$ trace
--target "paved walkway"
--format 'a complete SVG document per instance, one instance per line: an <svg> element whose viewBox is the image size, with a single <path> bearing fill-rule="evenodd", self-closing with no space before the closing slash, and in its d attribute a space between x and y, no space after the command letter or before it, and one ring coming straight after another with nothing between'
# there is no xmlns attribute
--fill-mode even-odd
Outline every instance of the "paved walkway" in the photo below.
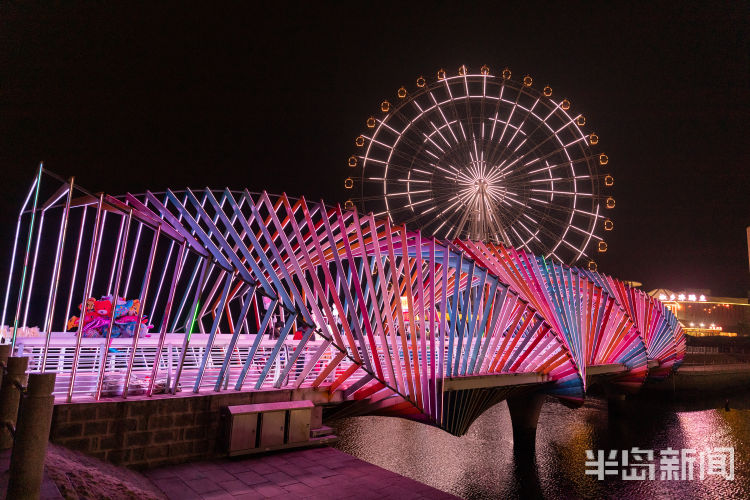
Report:
<svg viewBox="0 0 750 500"><path fill-rule="evenodd" d="M312 448L237 459L224 459L170 466L143 472L170 499L180 500L203 499L240 499L279 498L342 499L350 498L360 500L387 498L410 499L453 499L457 497L360 460L333 448Z"/></svg>

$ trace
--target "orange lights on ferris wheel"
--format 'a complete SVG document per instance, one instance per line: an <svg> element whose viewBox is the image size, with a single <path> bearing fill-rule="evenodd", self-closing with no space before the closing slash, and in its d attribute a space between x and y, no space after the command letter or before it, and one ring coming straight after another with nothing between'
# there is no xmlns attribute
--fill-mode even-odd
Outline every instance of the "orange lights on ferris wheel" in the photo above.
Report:
<svg viewBox="0 0 750 500"><path fill-rule="evenodd" d="M465 76L467 73L467 69L465 65L461 65L458 70L458 74L461 76Z"/></svg>
<svg viewBox="0 0 750 500"><path fill-rule="evenodd" d="M583 126L586 124L586 120L584 115L579 115L576 120L577 125L579 126Z"/></svg>
<svg viewBox="0 0 750 500"><path fill-rule="evenodd" d="M490 71L490 69L486 64L481 67L480 71L482 75L488 75Z"/></svg>
<svg viewBox="0 0 750 500"><path fill-rule="evenodd" d="M599 161L600 165L607 165L608 163L608 157L606 154L602 153L599 156Z"/></svg>
<svg viewBox="0 0 750 500"><path fill-rule="evenodd" d="M607 250L607 243L604 241L599 241L598 244L597 250L601 253L605 253Z"/></svg>
<svg viewBox="0 0 750 500"><path fill-rule="evenodd" d="M351 199L347 199L344 204L344 208L347 210L352 210L356 207Z"/></svg>
<svg viewBox="0 0 750 500"><path fill-rule="evenodd" d="M446 77L446 72L444 69L440 69L437 73L437 76L438 80L444 80Z"/></svg>
<svg viewBox="0 0 750 500"><path fill-rule="evenodd" d="M421 76L417 79L416 83L417 87L422 88L424 88L426 84L426 81L424 77L422 76Z"/></svg>
<svg viewBox="0 0 750 500"><path fill-rule="evenodd" d="M571 104L569 100L568 99L564 99L561 103L560 105L561 109L565 110L566 111L570 109Z"/></svg>
<svg viewBox="0 0 750 500"><path fill-rule="evenodd" d="M613 209L615 206L615 199L612 197L607 197L606 202L606 208L609 209Z"/></svg>
<svg viewBox="0 0 750 500"><path fill-rule="evenodd" d="M589 142L591 145L595 145L598 144L599 140L599 136L594 133L591 133L589 136Z"/></svg>
<svg viewBox="0 0 750 500"><path fill-rule="evenodd" d="M529 87L532 85L533 81L532 77L530 75L526 75L523 79L523 84L525 87Z"/></svg>
<svg viewBox="0 0 750 500"><path fill-rule="evenodd" d="M589 271L596 272L597 269L597 265L595 261L593 260L589 260L587 266Z"/></svg>
<svg viewBox="0 0 750 500"><path fill-rule="evenodd" d="M357 166L357 157L353 155L349 157L348 162L348 166L353 168Z"/></svg>
<svg viewBox="0 0 750 500"><path fill-rule="evenodd" d="M543 95L547 97L551 97L552 93L552 88L548 85L544 87L543 91Z"/></svg>
<svg viewBox="0 0 750 500"><path fill-rule="evenodd" d="M355 142L356 146L360 147L364 146L365 142L365 139L363 135L359 135L355 140Z"/></svg>
<svg viewBox="0 0 750 500"><path fill-rule="evenodd" d="M397 94L397 96L401 99L405 98L407 95L407 91L405 87L403 86L402 86L398 89Z"/></svg>
<svg viewBox="0 0 750 500"><path fill-rule="evenodd" d="M381 111L385 113L387 113L390 109L390 103L388 100L384 100L381 104Z"/></svg>
<svg viewBox="0 0 750 500"><path fill-rule="evenodd" d="M613 176L608 174L604 178L604 185L610 187L614 185L614 181Z"/></svg>
<svg viewBox="0 0 750 500"><path fill-rule="evenodd" d="M374 128L376 124L376 121L374 117L369 117L366 122L366 126L369 128Z"/></svg>
<svg viewBox="0 0 750 500"><path fill-rule="evenodd" d="M511 74L512 74L509 68L505 67L507 68L504 68L501 74L501 75L504 80L508 80L511 78Z"/></svg>
<svg viewBox="0 0 750 500"><path fill-rule="evenodd" d="M344 186L347 189L352 189L354 185L354 181L353 180L351 177L349 177L345 179Z"/></svg>
<svg viewBox="0 0 750 500"><path fill-rule="evenodd" d="M613 229L613 222L612 220L607 218L604 222L604 227L605 231L612 231Z"/></svg>

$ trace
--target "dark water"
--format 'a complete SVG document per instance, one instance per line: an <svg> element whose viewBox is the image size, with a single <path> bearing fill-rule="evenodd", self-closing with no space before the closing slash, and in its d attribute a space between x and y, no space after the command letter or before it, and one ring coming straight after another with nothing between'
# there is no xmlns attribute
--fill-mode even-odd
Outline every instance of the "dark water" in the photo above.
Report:
<svg viewBox="0 0 750 500"><path fill-rule="evenodd" d="M339 449L367 461L463 498L681 498L731 498L750 499L750 393L730 396L731 411L725 411L724 398L708 401L677 403L658 399L630 404L625 416L609 418L605 400L591 399L580 409L569 409L548 398L543 407L537 433L536 456L514 455L510 417L505 402L490 409L472 425L467 435L459 438L428 426L396 418L378 417L361 417L343 420L338 423ZM735 447L734 481L719 476L708 476L701 482L696 461L694 480L660 481L659 451L667 448L703 451L707 448ZM594 476L586 475L586 450L629 449L633 447L655 450L656 475L654 480L626 481L619 478L600 481Z"/></svg>

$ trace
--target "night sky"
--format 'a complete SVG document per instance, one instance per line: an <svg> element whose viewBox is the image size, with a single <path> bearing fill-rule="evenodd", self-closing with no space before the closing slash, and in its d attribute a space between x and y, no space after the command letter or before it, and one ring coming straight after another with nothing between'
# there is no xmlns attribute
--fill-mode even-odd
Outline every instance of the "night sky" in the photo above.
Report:
<svg viewBox="0 0 750 500"><path fill-rule="evenodd" d="M588 130L597 132L615 181L614 232L606 234L610 251L598 259L600 271L644 283L644 288L710 288L715 295L745 296L750 286L745 227L750 224L750 157L746 132L750 117L748 69L750 4L743 2L664 3L534 4L434 2L340 2L274 3L258 4L199 2L99 2L90 4L3 2L0 11L0 166L5 194L0 205L1 262L8 262L17 212L39 162L90 190L115 194L186 187L245 187L341 203L347 198L343 185L355 139L383 99L394 99L398 87L414 88L418 75L432 80L440 67L454 74L462 63L476 71L484 63L496 72L507 66L517 75L532 74L536 86L550 84L556 95L570 98L573 112L586 114Z"/></svg>

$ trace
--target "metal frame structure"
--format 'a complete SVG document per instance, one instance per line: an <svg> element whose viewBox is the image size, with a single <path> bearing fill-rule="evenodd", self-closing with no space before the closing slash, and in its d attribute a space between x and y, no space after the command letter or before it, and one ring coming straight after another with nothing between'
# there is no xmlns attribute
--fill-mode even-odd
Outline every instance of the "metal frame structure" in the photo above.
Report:
<svg viewBox="0 0 750 500"><path fill-rule="evenodd" d="M19 217L17 235L28 234L25 243L15 240L2 320L15 312L9 338L17 355L29 356L31 371L57 371L56 397L66 401L112 397L111 385L120 385L116 397L151 396L158 393L266 390L307 387L344 392L340 415L384 414L416 419L460 436L486 408L524 388L507 380L512 374L526 376L546 392L572 404L582 403L587 385L587 369L592 366L619 366L614 382L634 391L649 377L663 377L679 366L685 351L684 335L673 315L656 300L608 276L555 263L502 245L464 240L444 241L426 237L374 216L281 195L207 189L121 195L95 194L40 168ZM73 333L63 329L79 302L100 294L139 298L141 306L133 337L114 337L111 320L102 338L85 338L81 322ZM29 322L38 321L40 337L21 336Z"/></svg>
<svg viewBox="0 0 750 500"><path fill-rule="evenodd" d="M351 204L400 224L405 223L437 238L485 241L512 247L568 264L589 261L594 253L607 251L601 233L613 229L613 224L606 211L614 207L614 199L603 193L614 183L612 175L599 172L610 161L605 153L592 151L600 141L596 133L584 132L585 116L572 112L570 100L553 98L551 88L535 89L530 75L514 82L507 68L494 76L486 65L474 74L462 65L457 74L451 75L440 69L434 82L419 76L412 92L401 86L395 102L383 101L380 112L366 120L367 131L356 139L357 152L349 159L349 166L357 169L345 180L345 187L352 190Z"/></svg>

